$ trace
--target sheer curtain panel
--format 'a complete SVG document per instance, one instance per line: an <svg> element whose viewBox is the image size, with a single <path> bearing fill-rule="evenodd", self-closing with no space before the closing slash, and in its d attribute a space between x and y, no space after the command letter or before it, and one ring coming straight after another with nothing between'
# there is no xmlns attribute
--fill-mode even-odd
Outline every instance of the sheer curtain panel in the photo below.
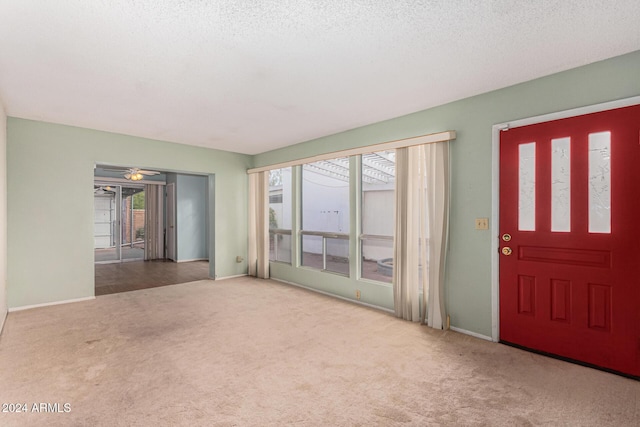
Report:
<svg viewBox="0 0 640 427"><path fill-rule="evenodd" d="M406 320L421 321L436 329L442 329L445 323L444 291L448 228L449 202L449 145L448 141L396 149L396 197L393 282L394 306L396 315ZM420 298L420 290L422 290L422 302Z"/></svg>
<svg viewBox="0 0 640 427"><path fill-rule="evenodd" d="M426 192L429 243L428 258L428 293L423 294L423 306L427 306L427 320L428 326L438 329L447 328L444 293L446 266L446 258L448 249L450 172L449 167L449 142L442 142L424 146L425 150L425 163L427 171Z"/></svg>
<svg viewBox="0 0 640 427"><path fill-rule="evenodd" d="M415 147L396 148L396 196L393 283L394 307L396 316L407 320L420 321L419 298L419 272L418 268L419 252L419 222L421 211L418 198L420 185L418 177L418 168L419 162Z"/></svg>
<svg viewBox="0 0 640 427"><path fill-rule="evenodd" d="M249 275L261 278L269 278L269 228L268 205L268 171L263 171L249 174L249 210L248 214L249 220L248 265L248 271Z"/></svg>

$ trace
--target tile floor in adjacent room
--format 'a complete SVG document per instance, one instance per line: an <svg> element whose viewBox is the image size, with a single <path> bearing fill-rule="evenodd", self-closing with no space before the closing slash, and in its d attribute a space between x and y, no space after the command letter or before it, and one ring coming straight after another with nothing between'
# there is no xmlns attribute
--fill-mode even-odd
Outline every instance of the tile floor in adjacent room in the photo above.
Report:
<svg viewBox="0 0 640 427"><path fill-rule="evenodd" d="M95 264L95 292L96 296L176 284L190 282L209 278L209 261L196 261L179 263L161 260L152 261L137 261L107 264Z"/></svg>

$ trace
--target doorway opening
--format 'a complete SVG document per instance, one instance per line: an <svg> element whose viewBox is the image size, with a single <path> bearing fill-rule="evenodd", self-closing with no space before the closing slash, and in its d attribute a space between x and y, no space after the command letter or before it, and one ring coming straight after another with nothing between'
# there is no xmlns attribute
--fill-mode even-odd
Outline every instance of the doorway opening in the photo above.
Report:
<svg viewBox="0 0 640 427"><path fill-rule="evenodd" d="M209 261L212 241L209 230L213 230L213 198L214 181L212 175L195 174L150 170L135 168L96 165L94 176L94 242L95 296L208 279L213 276Z"/></svg>

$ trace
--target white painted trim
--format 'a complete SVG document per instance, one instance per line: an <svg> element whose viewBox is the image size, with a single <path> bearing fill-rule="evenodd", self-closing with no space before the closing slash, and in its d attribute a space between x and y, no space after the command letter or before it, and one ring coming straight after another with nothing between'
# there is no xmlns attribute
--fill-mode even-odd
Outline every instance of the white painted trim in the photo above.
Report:
<svg viewBox="0 0 640 427"><path fill-rule="evenodd" d="M95 299L95 295L90 297L87 297L68 300L59 301L39 304L22 306L9 308L8 312L14 312L32 309L37 308L57 305L71 303L86 301Z"/></svg>
<svg viewBox="0 0 640 427"><path fill-rule="evenodd" d="M492 341L499 341L499 237L500 233L499 226L499 142L500 131L512 128L572 117L640 104L640 96L633 97L596 104L527 118L492 125L492 213L491 217L495 232L491 247L492 291Z"/></svg>
<svg viewBox="0 0 640 427"><path fill-rule="evenodd" d="M467 335L484 340L489 341L493 341L492 337L470 331L463 329L451 326L450 325L449 329L455 332L456 332Z"/></svg>
<svg viewBox="0 0 640 427"><path fill-rule="evenodd" d="M395 314L394 310L389 309L371 304L365 303L361 301L351 299L334 294L303 285L293 282L286 281L281 279L273 278L269 279L278 282L301 288L314 292L327 296L335 298L352 303L379 310L392 314Z"/></svg>
<svg viewBox="0 0 640 427"><path fill-rule="evenodd" d="M492 341L499 342L499 238L500 234L499 225L499 203L500 155L499 134L502 129L498 126L493 126L492 131L492 205L490 234L492 239L491 244L491 278L492 336Z"/></svg>
<svg viewBox="0 0 640 427"><path fill-rule="evenodd" d="M216 277L215 279L211 279L218 281L231 279L241 277L247 276L249 275L245 273L246 274L231 275L233 276Z"/></svg>
<svg viewBox="0 0 640 427"><path fill-rule="evenodd" d="M322 160L327 160L339 157L346 157L374 152L425 144L441 142L453 140L456 138L456 131L445 131L442 132L376 144L350 149L336 151L286 162L279 163L246 170L249 174L287 167L301 165Z"/></svg>
<svg viewBox="0 0 640 427"><path fill-rule="evenodd" d="M635 96L633 97L612 101L561 111L546 114L532 117L515 120L510 122L506 122L494 125L493 128L503 129L507 129L545 122L555 120L583 115L593 113L640 104L640 96Z"/></svg>
<svg viewBox="0 0 640 427"><path fill-rule="evenodd" d="M3 329L8 313L8 311L3 312L5 313L0 314L0 336L2 333Z"/></svg>
<svg viewBox="0 0 640 427"><path fill-rule="evenodd" d="M208 258L196 258L196 259L178 260L174 262L181 263L185 262L202 261L207 261L210 259Z"/></svg>
<svg viewBox="0 0 640 427"><path fill-rule="evenodd" d="M147 180L143 179L138 181L133 181L122 178L107 177L95 176L94 178L94 182L99 184L101 182L115 183L119 183L126 184L131 187L136 187L136 185L142 185L146 184L157 185L166 185L166 181L152 180Z"/></svg>

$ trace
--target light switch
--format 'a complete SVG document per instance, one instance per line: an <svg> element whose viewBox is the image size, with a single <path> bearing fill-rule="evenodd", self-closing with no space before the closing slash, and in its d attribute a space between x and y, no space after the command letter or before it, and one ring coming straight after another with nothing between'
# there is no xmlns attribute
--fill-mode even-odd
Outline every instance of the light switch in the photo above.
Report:
<svg viewBox="0 0 640 427"><path fill-rule="evenodd" d="M488 230L489 228L489 219L487 218L476 218L475 221L475 229L480 230Z"/></svg>

